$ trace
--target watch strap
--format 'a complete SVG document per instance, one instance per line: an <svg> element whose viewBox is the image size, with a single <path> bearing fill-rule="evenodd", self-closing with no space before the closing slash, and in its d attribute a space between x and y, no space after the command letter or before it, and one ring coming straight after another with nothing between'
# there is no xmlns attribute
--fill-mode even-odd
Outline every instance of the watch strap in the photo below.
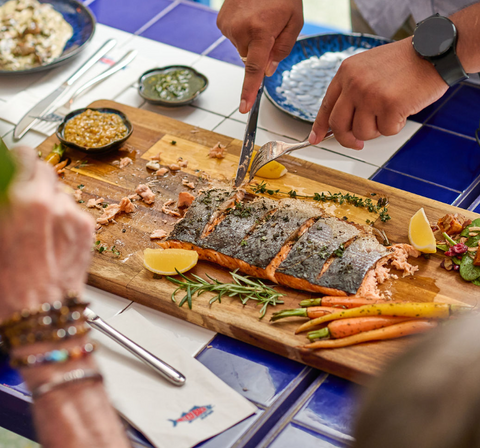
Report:
<svg viewBox="0 0 480 448"><path fill-rule="evenodd" d="M433 64L440 75L449 86L452 86L456 84L469 78L467 74L464 70L458 57L455 51L451 51L450 54L437 58L431 58L430 60Z"/></svg>

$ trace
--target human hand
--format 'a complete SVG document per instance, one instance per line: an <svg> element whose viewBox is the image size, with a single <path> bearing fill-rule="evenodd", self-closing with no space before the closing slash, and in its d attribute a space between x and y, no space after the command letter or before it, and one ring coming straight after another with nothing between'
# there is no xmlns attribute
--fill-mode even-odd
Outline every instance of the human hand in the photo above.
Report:
<svg viewBox="0 0 480 448"><path fill-rule="evenodd" d="M81 292L86 278L86 271L90 261L94 224L91 217L79 209L70 196L63 191L52 168L37 158L36 151L26 147L21 147L13 150L20 163L20 172L9 193L10 203L0 208L0 321L21 309L35 307L43 303L62 299L67 291Z"/></svg>
<svg viewBox="0 0 480 448"><path fill-rule="evenodd" d="M247 113L252 107L264 75L269 76L273 75L280 61L284 59L290 52L303 26L303 11L302 0L225 0L217 19L217 26L222 32L235 46L242 57L246 57L245 70L245 77L241 95L240 112Z"/></svg>
<svg viewBox="0 0 480 448"><path fill-rule="evenodd" d="M404 127L407 117L418 112L438 99L447 91L448 86L429 61L421 59L412 48L411 37L400 41L384 45L350 57L343 62L328 88L309 137L310 143L317 144L322 141L329 128L332 129L337 140L343 146L358 150L363 148L365 140L373 139L381 135L387 136L397 134Z"/></svg>

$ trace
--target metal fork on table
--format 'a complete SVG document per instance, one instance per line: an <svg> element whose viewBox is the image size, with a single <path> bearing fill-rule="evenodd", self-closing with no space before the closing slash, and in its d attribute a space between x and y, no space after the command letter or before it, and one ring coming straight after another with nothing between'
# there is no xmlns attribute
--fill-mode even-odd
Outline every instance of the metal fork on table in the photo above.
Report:
<svg viewBox="0 0 480 448"><path fill-rule="evenodd" d="M127 66L134 60L138 53L138 50L131 50L112 66L79 87L73 94L67 102L58 108L52 113L38 118L46 123L43 125L36 126L38 130L47 134L53 133L58 124L70 111L72 105L75 100L88 89L96 85L107 78L121 70Z"/></svg>
<svg viewBox="0 0 480 448"><path fill-rule="evenodd" d="M311 146L311 144L308 140L303 142L290 144L279 141L271 141L262 146L256 154L252 162L249 181L252 180L258 170L268 163L284 155L296 150ZM322 141L322 142L330 139L334 137L333 131L329 130Z"/></svg>

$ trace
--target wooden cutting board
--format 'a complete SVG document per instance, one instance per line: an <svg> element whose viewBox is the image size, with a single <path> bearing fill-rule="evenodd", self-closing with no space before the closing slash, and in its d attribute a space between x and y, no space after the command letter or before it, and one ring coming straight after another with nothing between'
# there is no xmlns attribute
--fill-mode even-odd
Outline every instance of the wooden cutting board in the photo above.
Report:
<svg viewBox="0 0 480 448"><path fill-rule="evenodd" d="M97 234L97 240L108 249L102 253L95 251L88 278L89 284L174 316L356 382L363 383L380 372L387 362L403 351L420 336L388 341L369 343L347 348L309 352L300 351L297 347L307 341L304 335L294 335L294 329L304 320L298 319L269 324L270 309L263 320L259 320L259 309L252 302L243 307L238 300L226 298L209 306L210 295L206 294L194 299L192 311L186 305L181 308L170 299L175 286L163 278L157 278L143 267L143 249L159 247L148 237L153 230L160 229L171 230L176 220L161 211L163 203L170 198L176 201L179 191L190 191L181 183L184 178L194 182L197 191L208 184L205 178L231 180L235 173L242 142L231 138L194 127L167 117L109 101L94 102L91 107L113 107L125 112L134 125L134 133L122 149L103 156L90 156L68 149L68 155L72 162L67 169L63 180L73 188L83 185L82 207L96 217L101 216L101 211L84 207L88 199L103 197L107 203L119 202L122 197L132 194L137 185L157 179L145 166L151 155L161 152L162 164L177 162L179 156L188 161L188 167L174 175L170 174L157 180L152 188L158 194L154 205L150 206L137 200L137 212L127 215L120 215L115 222L103 227ZM279 180L267 182L273 187L286 191L294 189L299 193L310 194L317 192L349 192L369 198L388 197L391 220L384 224L377 220L375 226L385 231L392 242L408 242L407 233L409 219L420 207L424 208L429 219L435 221L447 213L459 212L473 219L479 215L426 198L291 157L284 157L283 162L290 172ZM388 281L384 288L391 291L393 299L475 304L480 296L480 288L464 281L459 276L440 267L441 255L432 255L429 260L422 257L412 262L420 267L415 276ZM203 277L207 274L222 281L229 281L230 277L227 270L207 262L200 262L191 272ZM362 208L328 206L328 210L338 216L347 216L360 224L373 217ZM298 307L299 300L317 295L284 288L277 288L285 293L284 304L277 306L275 310ZM227 146L227 157L223 160L207 158L208 150L218 142ZM57 141L56 136L51 136L37 148L46 155ZM112 162L126 156L132 158L134 164L122 169Z"/></svg>

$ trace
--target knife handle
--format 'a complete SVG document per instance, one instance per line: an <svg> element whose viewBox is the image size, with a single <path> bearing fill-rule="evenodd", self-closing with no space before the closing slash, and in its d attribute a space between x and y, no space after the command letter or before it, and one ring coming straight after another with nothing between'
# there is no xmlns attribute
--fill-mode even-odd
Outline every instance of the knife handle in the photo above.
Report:
<svg viewBox="0 0 480 448"><path fill-rule="evenodd" d="M115 39L108 39L100 49L95 52L93 56L92 56L65 82L65 86L70 86L73 84L97 62L110 51L114 48L117 42Z"/></svg>
<svg viewBox="0 0 480 448"><path fill-rule="evenodd" d="M138 54L138 50L131 50L120 59L117 63L100 74L87 82L77 89L71 97L70 102L72 102L86 90L100 82L106 78L114 74L122 69L132 62Z"/></svg>
<svg viewBox="0 0 480 448"><path fill-rule="evenodd" d="M171 383L177 386L182 386L185 384L186 380L185 376L174 368L137 344L112 327L100 318L98 316L94 319L86 321L93 327L112 339L153 369Z"/></svg>

